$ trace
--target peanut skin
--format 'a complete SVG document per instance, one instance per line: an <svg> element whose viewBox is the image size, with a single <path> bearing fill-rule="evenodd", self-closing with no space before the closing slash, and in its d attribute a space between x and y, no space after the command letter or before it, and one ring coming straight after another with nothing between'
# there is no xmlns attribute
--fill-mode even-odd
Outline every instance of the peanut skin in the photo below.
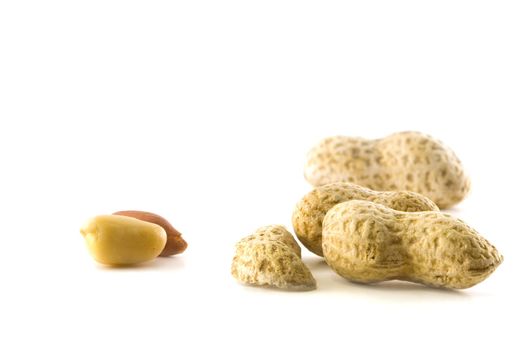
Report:
<svg viewBox="0 0 525 350"><path fill-rule="evenodd" d="M112 214L117 215L131 217L148 222L156 224L162 227L166 232L167 236L167 240L163 250L162 251L159 256L166 257L174 255L179 254L185 251L187 247L187 242L182 238L181 233L174 228L167 220L160 216L156 214L148 212L143 211L131 210L126 211L119 211Z"/></svg>
<svg viewBox="0 0 525 350"><path fill-rule="evenodd" d="M314 186L318 186L341 181L350 182L376 190L383 191L395 191L404 190L420 193L429 198L441 208L448 208L461 201L468 194L470 187L470 181L463 169L460 161L452 150L430 136L416 132L403 132L393 134L382 139L372 140L342 136L330 137L323 140L309 152L305 169L305 179Z"/></svg>
<svg viewBox="0 0 525 350"><path fill-rule="evenodd" d="M417 193L405 191L395 192L391 191L385 192L374 191L351 183L333 183L316 188L302 198L300 202L296 205L292 218L294 230L298 238L304 246L312 252L323 257L322 246L322 223L327 211L337 204L353 199L366 200L381 204L397 210L409 212L422 211L439 211L438 207L429 199Z"/></svg>
<svg viewBox="0 0 525 350"><path fill-rule="evenodd" d="M326 215L323 223L322 244L325 258L330 267L343 277L351 281L369 283L395 279L411 281L437 287L461 289L471 287L484 280L499 266L503 259L495 247L462 221L440 212L429 212L409 213L397 211L379 204L366 201L354 200L335 205Z"/></svg>

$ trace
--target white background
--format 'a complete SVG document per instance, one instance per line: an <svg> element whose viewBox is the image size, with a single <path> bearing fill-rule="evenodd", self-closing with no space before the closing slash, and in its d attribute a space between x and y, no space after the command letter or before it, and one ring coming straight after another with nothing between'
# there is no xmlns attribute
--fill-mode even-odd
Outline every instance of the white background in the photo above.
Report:
<svg viewBox="0 0 525 350"><path fill-rule="evenodd" d="M522 1L196 1L5 1L0 1L0 267L0 349L77 348L81 349L306 348L334 349L403 348L524 348L523 334L524 225L524 130L520 123L525 114L525 6ZM448 291L395 282L371 286L350 284L329 270L320 259L305 252L305 260L318 281L318 291L299 293L243 287L228 274L235 242L260 226L275 223L289 226L294 205L310 188L301 174L307 150L323 137L338 134L375 138L405 130L417 130L432 134L454 149L472 177L472 194L452 211L489 239L505 255L505 261L488 280L466 291ZM150 210L166 217L182 232L190 247L182 256L160 259L136 268L114 269L98 266L89 256L78 229L89 216L126 209Z"/></svg>

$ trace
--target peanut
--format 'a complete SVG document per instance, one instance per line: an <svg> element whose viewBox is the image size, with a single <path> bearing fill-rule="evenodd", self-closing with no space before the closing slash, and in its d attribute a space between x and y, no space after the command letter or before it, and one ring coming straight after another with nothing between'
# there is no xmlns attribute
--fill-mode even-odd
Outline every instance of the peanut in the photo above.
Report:
<svg viewBox="0 0 525 350"><path fill-rule="evenodd" d="M273 225L263 227L259 229L253 234L242 239L236 244L235 255L232 262L231 270L232 276L240 282L247 284L261 286L271 286L283 289L300 290L311 290L316 288L316 282L309 270L300 258L300 248L291 234L282 226Z"/></svg>
<svg viewBox="0 0 525 350"><path fill-rule="evenodd" d="M393 134L382 139L370 140L342 136L330 137L323 140L308 153L305 171L305 178L314 186L343 181L350 182L376 190L384 191L391 190L407 190L423 194L434 202L441 208L447 208L461 201L468 194L470 187L470 181L463 169L461 163L453 151L438 141L429 136L416 132L403 132Z"/></svg>
<svg viewBox="0 0 525 350"><path fill-rule="evenodd" d="M409 212L420 211L439 211L438 207L429 199L417 193L405 191L399 192L381 192L375 191L350 183L335 183L317 187L301 199L301 201L297 204L292 217L293 227L298 238L304 246L312 252L323 257L322 246L322 223L327 211L337 204L354 199L365 200L375 202L397 210Z"/></svg>
<svg viewBox="0 0 525 350"><path fill-rule="evenodd" d="M462 221L440 212L420 212L410 213L397 211L377 203L358 200L353 200L336 205L328 211L323 222L322 245L325 258L330 267L343 277L351 281L367 283L396 279L416 282L432 286L450 288L469 288L486 279L499 265L504 260L495 247Z"/></svg>
<svg viewBox="0 0 525 350"><path fill-rule="evenodd" d="M174 228L166 219L156 214L143 211L130 210L126 211L119 211L112 214L117 215L132 217L141 220L156 224L160 226L166 231L167 237L166 245L159 256L166 257L181 253L185 251L187 247L187 242L182 238L181 233Z"/></svg>
<svg viewBox="0 0 525 350"><path fill-rule="evenodd" d="M165 246L167 237L166 233L162 227L158 225L144 221L129 217L114 215L101 215L88 220L82 227L80 231L93 258L100 263L110 265L129 265L141 263L154 259L159 255Z"/></svg>

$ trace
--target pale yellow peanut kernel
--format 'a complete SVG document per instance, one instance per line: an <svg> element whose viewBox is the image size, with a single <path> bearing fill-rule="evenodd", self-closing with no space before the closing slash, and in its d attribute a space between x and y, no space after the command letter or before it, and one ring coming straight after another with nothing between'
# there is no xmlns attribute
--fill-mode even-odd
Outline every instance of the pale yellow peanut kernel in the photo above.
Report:
<svg viewBox="0 0 525 350"><path fill-rule="evenodd" d="M161 226L144 221L129 217L116 215L101 215L90 219L83 225L80 231L84 238L89 251L95 260L100 263L108 265L130 265L142 263L156 258L162 251L166 243L167 236L165 231Z"/></svg>

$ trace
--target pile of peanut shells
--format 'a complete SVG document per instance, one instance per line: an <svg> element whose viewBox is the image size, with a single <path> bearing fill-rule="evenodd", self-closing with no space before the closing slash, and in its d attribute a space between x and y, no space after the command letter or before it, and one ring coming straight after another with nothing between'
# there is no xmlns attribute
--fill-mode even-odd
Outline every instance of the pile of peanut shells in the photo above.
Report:
<svg viewBox="0 0 525 350"><path fill-rule="evenodd" d="M352 282L371 283L392 280L405 280L436 287L460 289L471 287L486 279L502 262L503 258L496 248L463 221L440 211L461 202L470 191L470 181L457 157L452 150L430 136L416 132L401 132L376 140L338 136L324 139L308 153L304 178L315 187L298 202L292 216L293 227L298 240L311 252L325 259L326 263L339 275ZM237 243L231 269L234 278L245 284L296 290L311 290L316 288L316 282L312 274L301 259L301 249L290 232L283 225L264 226Z"/></svg>

